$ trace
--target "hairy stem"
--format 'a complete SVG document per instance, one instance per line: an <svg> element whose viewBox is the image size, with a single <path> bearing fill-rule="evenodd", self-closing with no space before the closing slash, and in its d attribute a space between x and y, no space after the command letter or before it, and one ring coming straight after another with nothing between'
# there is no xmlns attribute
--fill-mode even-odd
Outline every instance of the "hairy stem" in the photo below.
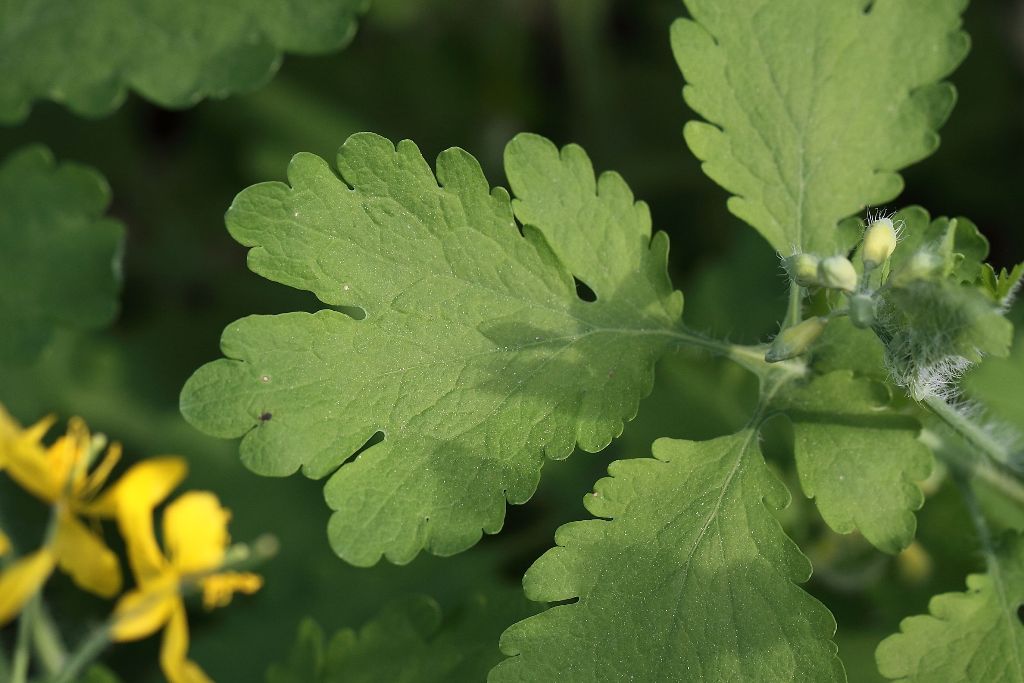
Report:
<svg viewBox="0 0 1024 683"><path fill-rule="evenodd" d="M1006 476L1014 476L1006 466L1011 454L1007 448L996 440L978 424L957 410L943 399L934 396L923 399L923 403L931 412L969 444L992 460L995 466L1006 471Z"/></svg>
<svg viewBox="0 0 1024 683"><path fill-rule="evenodd" d="M974 457L957 444L951 443L941 435L930 429L923 429L920 438L940 459L962 478L977 478L1005 497L1024 507L1024 484L1018 478L998 467L989 459Z"/></svg>

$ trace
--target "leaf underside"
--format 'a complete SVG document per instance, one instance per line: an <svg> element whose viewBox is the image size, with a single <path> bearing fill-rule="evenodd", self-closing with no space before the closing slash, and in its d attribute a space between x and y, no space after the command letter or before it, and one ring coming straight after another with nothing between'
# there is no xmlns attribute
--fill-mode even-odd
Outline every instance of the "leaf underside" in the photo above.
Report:
<svg viewBox="0 0 1024 683"><path fill-rule="evenodd" d="M0 5L0 74L0 123L11 124L25 119L35 99L59 101L83 116L104 116L118 107L129 89L164 107L189 107L205 97L221 97L252 89L266 82L279 67L282 52L314 54L341 48L354 34L357 15L364 11L368 0L260 0L256 2L231 2L203 0L90 0L86 2L49 2L45 0L22 0Z"/></svg>
<svg viewBox="0 0 1024 683"><path fill-rule="evenodd" d="M952 85L939 81L953 71L968 51L968 37L960 29L960 15L968 0L908 2L901 0L735 0L683 0L693 19L679 19L672 27L672 46L687 83L683 94L688 105L706 121L690 121L684 130L686 141L709 177L731 193L729 210L759 231L775 249L786 254L799 250L827 255L849 249L857 236L857 229L838 229L839 220L868 206L893 199L903 188L898 170L931 154L938 146L937 128L947 119L956 98Z"/></svg>
<svg viewBox="0 0 1024 683"><path fill-rule="evenodd" d="M592 514L606 519L570 523L557 530L556 544L530 568L523 583L529 598L539 601L569 601L513 626L502 635L501 650L511 657L494 668L489 681L720 681L840 681L846 679L831 640L836 624L826 608L794 585L809 578L811 565L782 530L769 508L780 509L790 501L785 487L768 470L757 448L755 431L748 431L703 442L661 439L654 444L655 459L616 461L584 502Z"/></svg>
<svg viewBox="0 0 1024 683"><path fill-rule="evenodd" d="M881 674L900 683L1016 683L1024 679L1024 630L1020 607L1024 602L1024 540L1017 532L1005 535L989 559L988 572L967 577L967 592L942 594L933 598L929 605L930 614L910 617L901 621L900 632L887 638L879 645L876 656Z"/></svg>
<svg viewBox="0 0 1024 683"><path fill-rule="evenodd" d="M221 342L226 358L204 366L186 383L180 403L184 416L202 431L225 438L244 436L240 454L251 470L268 475L288 475L300 467L311 477L331 476L324 491L334 513L328 531L335 551L354 565L373 565L382 554L395 563L409 562L422 547L442 556L460 551L501 528L505 502L522 503L535 491L544 457L566 458L575 447L597 452L618 435L652 385L653 364L669 345L683 305L666 274L667 238L659 232L652 240L649 214L616 173L596 177L584 152L574 145L561 150L539 136L519 135L506 149L506 169L518 197L514 210L525 225L520 232L507 191L490 188L476 161L463 150L451 149L438 156L436 177L412 142L392 143L369 133L349 138L338 154L339 179L320 157L296 155L289 168L289 183L260 184L240 193L226 217L231 234L250 250L249 267L266 278L310 291L328 305L361 307L367 316L360 321L335 310L244 318L227 327ZM574 273L598 295L587 303L575 294ZM379 430L385 438L336 469Z"/></svg>
<svg viewBox="0 0 1024 683"><path fill-rule="evenodd" d="M47 149L34 145L15 152L0 165L0 337L0 364L33 361L56 329L94 329L109 323L117 311L117 296L120 286L120 263L124 231L123 224L103 216L111 197L106 181L92 169L72 163L57 164Z"/></svg>
<svg viewBox="0 0 1024 683"><path fill-rule="evenodd" d="M925 498L915 482L926 479L932 468L932 454L917 438L920 426L915 420L887 409L888 393L884 386L874 381L856 378L849 371L838 371L816 378L809 383L786 387L774 404L786 413L793 423L796 464L802 488L807 496L814 499L823 518L838 533L861 532L867 540L880 549L892 553L902 550L913 540L916 527L913 511L922 507Z"/></svg>

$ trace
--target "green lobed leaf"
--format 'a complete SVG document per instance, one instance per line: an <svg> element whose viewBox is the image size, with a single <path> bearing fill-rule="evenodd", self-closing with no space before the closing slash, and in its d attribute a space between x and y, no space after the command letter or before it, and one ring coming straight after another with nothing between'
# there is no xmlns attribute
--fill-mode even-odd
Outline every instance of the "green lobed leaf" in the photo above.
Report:
<svg viewBox="0 0 1024 683"><path fill-rule="evenodd" d="M793 423L796 464L802 488L807 496L814 499L823 518L832 529L839 533L858 531L870 542L881 550L894 553L908 546L915 536L916 522L913 512L922 506L925 498L915 482L925 479L932 469L932 453L916 439L920 426L914 419L887 409L890 397L886 387L878 382L855 378L851 371L837 371L813 379L807 384L788 385L776 396L775 407L784 411Z"/></svg>
<svg viewBox="0 0 1024 683"><path fill-rule="evenodd" d="M596 178L583 150L572 145L560 151L540 136L520 135L506 149L506 167L519 198L514 209L525 223L520 233L506 190L490 188L476 161L462 149L449 149L438 157L436 179L413 142L392 143L373 134L357 134L345 143L338 154L339 179L321 158L301 153L289 165L289 184L258 184L240 194L226 216L229 230L249 251L249 267L266 278L311 291L328 306L360 306L367 316L359 321L335 310L244 318L227 327L220 346L227 357L200 368L182 389L181 410L198 429L225 438L244 436L240 454L249 468L264 475L288 475L300 467L311 478L330 474L379 430L385 437L333 474L326 487L326 500L335 511L328 528L332 546L349 563L372 566L382 554L395 563L409 562L422 547L442 556L459 552L502 526L505 501L522 504L535 491L544 457L566 458L576 446L597 452L619 434L651 387L654 363L670 345L683 303L666 275L667 239L662 232L651 238L650 214L616 173ZM593 303L579 299L569 263L598 295ZM586 234L616 247L597 250L578 236Z"/></svg>
<svg viewBox="0 0 1024 683"><path fill-rule="evenodd" d="M569 601L512 626L502 635L501 650L510 657L491 671L491 683L548 681L581 682L634 680L643 681L840 681L846 679L831 640L836 625L826 608L794 585L810 577L810 564L784 532L770 510L784 508L790 500L787 491L766 466L758 450L755 430L702 442L660 439L653 446L654 459L616 461L584 502L591 513L604 519L564 524L556 534L557 547L548 551L530 568L523 582L528 597L541 602Z"/></svg>
<svg viewBox="0 0 1024 683"><path fill-rule="evenodd" d="M891 256L889 267L894 273L905 267L913 255L923 249L938 254L945 263L946 274L961 283L975 283L981 278L985 260L989 253L989 243L974 223L965 217L950 218L940 217L932 220L928 212L920 206L912 206L899 211L896 217L903 221L898 247Z"/></svg>
<svg viewBox="0 0 1024 683"><path fill-rule="evenodd" d="M440 607L431 599L420 596L392 603L357 632L352 629L341 630L325 641L323 630L310 618L300 624L297 640L286 663L272 665L267 673L267 683L440 683L450 681L483 681L491 667L501 658L497 646L498 636L506 625L535 611L517 591L474 596L463 608L443 617Z"/></svg>
<svg viewBox="0 0 1024 683"><path fill-rule="evenodd" d="M795 249L828 255L851 247L858 233L836 228L841 218L896 197L904 185L897 171L931 154L938 146L937 128L947 119L956 98L952 85L939 81L953 71L968 51L968 37L960 29L960 16L968 0L934 0L922 4L897 0L734 0L683 0L693 19L679 19L672 27L672 50L687 82L683 95L688 105L707 121L690 121L684 130L686 141L709 177L733 194L728 203L730 211L758 230L776 250L788 254Z"/></svg>
<svg viewBox="0 0 1024 683"><path fill-rule="evenodd" d="M888 678L905 683L1014 683L1024 680L1024 635L1020 607L1024 600L1024 540L1018 533L1006 534L989 559L987 573L967 577L967 592L934 596L929 605L930 614L910 617L900 623L900 632L887 638L879 645L876 656L881 673Z"/></svg>
<svg viewBox="0 0 1024 683"><path fill-rule="evenodd" d="M0 331L0 362L21 363L34 360L56 329L96 329L110 322L118 309L124 225L103 215L110 202L110 191L105 179L92 169L73 163L57 164L49 151L42 146L31 146L15 152L0 164Z"/></svg>
<svg viewBox="0 0 1024 683"><path fill-rule="evenodd" d="M16 0L0 5L0 74L0 123L11 124L25 119L34 100L45 99L61 102L83 116L102 116L120 106L128 88L164 107L188 107L208 96L223 97L264 84L279 69L282 51L315 55L345 46L354 34L356 17L366 9L368 0L259 0L255 2L230 2L222 0L92 0L85 2L49 2L45 0Z"/></svg>

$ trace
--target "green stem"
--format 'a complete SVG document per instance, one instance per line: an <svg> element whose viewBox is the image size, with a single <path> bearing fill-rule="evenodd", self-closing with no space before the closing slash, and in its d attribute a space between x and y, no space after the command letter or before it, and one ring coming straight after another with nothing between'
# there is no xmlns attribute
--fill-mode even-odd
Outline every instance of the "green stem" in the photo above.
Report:
<svg viewBox="0 0 1024 683"><path fill-rule="evenodd" d="M1024 507L1024 485L1019 479L997 467L989 460L972 457L962 448L950 443L939 434L928 428L921 432L921 440L946 464L962 478L977 478L1005 497Z"/></svg>
<svg viewBox="0 0 1024 683"><path fill-rule="evenodd" d="M803 294L803 288L795 282L791 282L790 285L788 305L783 325L783 329L794 326L802 321L803 314L802 310Z"/></svg>
<svg viewBox="0 0 1024 683"><path fill-rule="evenodd" d="M11 672L10 683L25 683L28 673L30 657L30 647L32 624L36 615L40 598L38 594L29 600L19 619Z"/></svg>
<svg viewBox="0 0 1024 683"><path fill-rule="evenodd" d="M949 427L969 444L986 455L1000 468L1006 470L1006 476L1014 476L1005 466L1011 455L1007 448L1000 443L980 426L957 410L943 399L933 396L923 399L923 404L938 418Z"/></svg>
<svg viewBox="0 0 1024 683"><path fill-rule="evenodd" d="M75 680L80 672L87 666L97 659L110 642L110 625L106 624L93 630L92 632L65 662L61 671L52 679L52 683L69 683Z"/></svg>
<svg viewBox="0 0 1024 683"><path fill-rule="evenodd" d="M765 360L766 346L760 345L739 345L708 337L684 328L667 333L683 345L696 347L717 355L730 359L760 377L785 375L790 378L806 375L807 365L799 358L770 364Z"/></svg>
<svg viewBox="0 0 1024 683"><path fill-rule="evenodd" d="M48 609L44 603L40 601L39 608L32 635L36 657L47 674L51 676L61 670L67 657L67 651L59 632Z"/></svg>

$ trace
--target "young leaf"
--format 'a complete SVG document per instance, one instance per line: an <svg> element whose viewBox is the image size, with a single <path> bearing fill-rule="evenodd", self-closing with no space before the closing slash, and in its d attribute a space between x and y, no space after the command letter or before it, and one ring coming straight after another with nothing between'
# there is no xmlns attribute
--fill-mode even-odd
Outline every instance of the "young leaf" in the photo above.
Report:
<svg viewBox="0 0 1024 683"><path fill-rule="evenodd" d="M814 499L823 518L838 533L861 532L867 540L880 549L892 553L902 550L913 540L916 527L913 511L921 507L925 498L915 482L927 478L932 466L932 454L917 438L919 423L885 408L890 398L885 386L871 380L855 379L850 371L837 371L814 379L810 383L786 386L776 399L775 406L784 411L793 423L797 469L804 494Z"/></svg>
<svg viewBox="0 0 1024 683"><path fill-rule="evenodd" d="M506 625L535 611L517 590L512 594L475 595L467 605L444 618L438 605L431 599L421 596L393 603L357 632L351 628L339 631L325 644L323 630L314 622L308 619L300 625L298 639L286 664L273 664L267 672L267 683L439 683L451 681L483 681L489 669L501 658L497 643L500 632Z"/></svg>
<svg viewBox="0 0 1024 683"><path fill-rule="evenodd" d="M547 681L580 682L630 680L649 681L845 681L832 641L836 623L825 607L794 585L810 576L810 564L780 527L769 508L781 509L790 501L786 489L767 468L757 448L755 430L703 442L661 439L654 443L654 459L616 461L585 502L590 513L606 519L570 523L558 529L555 548L542 555L523 579L528 598L541 602L569 601L512 626L502 635L501 650L510 657L491 671L491 683Z"/></svg>
<svg viewBox="0 0 1024 683"><path fill-rule="evenodd" d="M961 593L947 593L934 597L929 604L930 615L915 616L902 620L899 633L886 638L879 646L876 655L880 671L885 677L904 683L922 683L934 681L945 683L1016 683L1024 679L1024 629L1021 606L1024 602L1024 540L1017 532L1005 535L988 561L988 573L971 575L967 580L968 591Z"/></svg>
<svg viewBox="0 0 1024 683"><path fill-rule="evenodd" d="M264 277L315 293L326 305L362 307L366 319L358 321L336 310L244 318L227 327L221 342L226 358L201 367L182 390L181 410L190 422L207 433L226 438L242 436L242 460L257 473L286 476L300 467L312 478L330 474L379 430L385 438L334 473L326 487L327 502L336 510L328 531L335 550L352 564L373 565L383 553L396 564L410 561L422 547L442 556L461 551L502 526L505 501L522 504L535 491L544 457L565 458L576 444L590 452L606 447L651 388L653 364L670 345L683 303L666 276L667 239L662 232L651 238L649 214L616 173L596 179L583 151L571 145L559 154L550 142L534 136L518 136L508 148L509 175L525 195L515 208L530 221L519 231L506 190L490 188L474 158L455 148L439 155L436 178L414 144L361 133L348 139L338 154L339 179L322 159L309 154L296 155L289 168L289 183L260 184L240 193L226 217L230 233L250 250L249 266ZM586 303L576 295L573 272L588 280L598 300ZM616 246L595 252L578 235L593 236ZM573 211L563 213L550 196L555 191Z"/></svg>
<svg viewBox="0 0 1024 683"><path fill-rule="evenodd" d="M119 222L102 216L110 202L110 190L104 178L90 168L71 163L57 164L49 151L41 146L30 146L14 153L0 165L0 336L0 363L26 362L34 359L57 328L93 329L108 324L116 313L124 226Z"/></svg>
<svg viewBox="0 0 1024 683"><path fill-rule="evenodd" d="M949 74L968 52L968 37L958 28L966 0L936 0L928 3L852 0L740 0L724 3L719 0L683 0L693 19L676 21L671 32L675 57L688 83L683 93L687 104L707 122L690 121L684 130L686 141L710 177L734 195L728 202L729 210L759 231L777 251L789 254L795 249L827 255L850 248L858 233L837 228L839 220L869 205L889 201L903 189L898 170L931 154L938 146L937 128L947 119L956 97L952 85L938 81Z"/></svg>
<svg viewBox="0 0 1024 683"><path fill-rule="evenodd" d="M4 3L0 10L0 25L8 29L0 46L0 124L15 124L26 117L34 100L45 98L62 103L85 117L109 114L122 102L128 88L164 107L188 107L209 96L219 97L254 88L267 81L280 65L282 51L312 55L340 48L354 36L356 16L365 10L368 0L286 0L252 3L227 3L202 0L93 0L56 3L22 2Z"/></svg>

